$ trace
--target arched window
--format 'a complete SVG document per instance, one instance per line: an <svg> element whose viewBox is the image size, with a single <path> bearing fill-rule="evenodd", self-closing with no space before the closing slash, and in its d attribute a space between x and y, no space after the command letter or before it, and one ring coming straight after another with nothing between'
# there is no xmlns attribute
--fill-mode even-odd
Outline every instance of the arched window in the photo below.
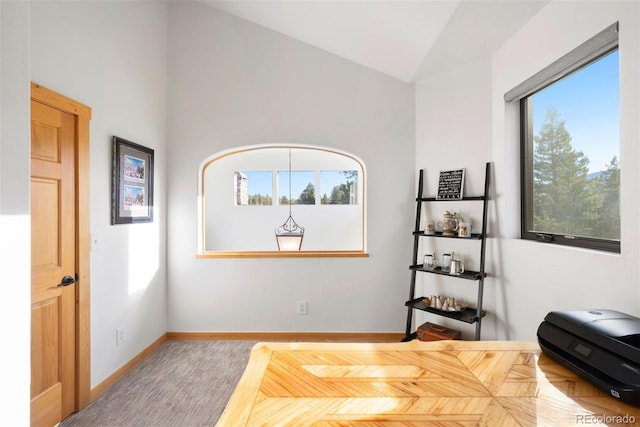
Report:
<svg viewBox="0 0 640 427"><path fill-rule="evenodd" d="M366 170L363 162L351 153L324 147L287 144L271 144L242 147L217 153L202 161L199 176L199 232L198 257L252 257L367 256L365 235L366 215ZM287 220L290 212L296 224L305 229L300 251L283 251L278 249L275 230Z"/></svg>

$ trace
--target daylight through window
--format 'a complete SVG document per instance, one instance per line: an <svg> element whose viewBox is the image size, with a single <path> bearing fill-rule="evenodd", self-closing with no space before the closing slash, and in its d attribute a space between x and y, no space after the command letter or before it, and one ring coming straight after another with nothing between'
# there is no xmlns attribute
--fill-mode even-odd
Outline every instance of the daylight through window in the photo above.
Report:
<svg viewBox="0 0 640 427"><path fill-rule="evenodd" d="M278 144L241 147L214 154L203 161L200 171L199 224L199 256L211 257L322 256L366 256L365 223L366 219L365 198L365 170L363 162L351 154L330 148L301 145ZM283 254L278 248L274 231L289 216L289 208L297 224L306 229L301 252Z"/></svg>
<svg viewBox="0 0 640 427"><path fill-rule="evenodd" d="M550 79L545 86L520 98L522 141L522 238L616 252L620 252L620 168L619 113L619 53L617 47L617 32L610 31L604 44L592 39L588 43L590 50L582 46L567 56L575 62L576 58L589 55L587 63L581 63L577 69L571 69L573 64L567 64L567 75L558 80ZM603 32L594 38L603 37Z"/></svg>
<svg viewBox="0 0 640 427"><path fill-rule="evenodd" d="M273 195L275 186L277 195L276 200L278 205L336 205L358 205L358 180L359 174L357 170L291 171L291 188L289 188L289 171L279 171L275 174L270 171L234 171L234 201L236 206L270 206L275 205ZM277 176L277 185L273 181L273 175ZM316 192L317 187L320 191Z"/></svg>

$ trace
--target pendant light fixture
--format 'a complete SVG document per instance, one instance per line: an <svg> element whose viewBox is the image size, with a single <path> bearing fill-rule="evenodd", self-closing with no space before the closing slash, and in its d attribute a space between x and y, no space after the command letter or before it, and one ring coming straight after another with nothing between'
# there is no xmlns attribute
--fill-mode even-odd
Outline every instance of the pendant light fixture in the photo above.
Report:
<svg viewBox="0 0 640 427"><path fill-rule="evenodd" d="M289 181L289 197L288 201L289 205L289 215L286 221L275 230L276 240L277 240L278 250L283 251L300 251L304 234L304 228L299 226L293 219L292 215L291 182L292 184L291 175L291 147L288 151L289 159L288 171Z"/></svg>

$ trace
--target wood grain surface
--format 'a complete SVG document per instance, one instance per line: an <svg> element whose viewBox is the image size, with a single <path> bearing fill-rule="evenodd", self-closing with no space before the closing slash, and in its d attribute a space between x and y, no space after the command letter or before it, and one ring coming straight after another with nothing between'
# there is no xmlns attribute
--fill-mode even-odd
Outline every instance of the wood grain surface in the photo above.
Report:
<svg viewBox="0 0 640 427"><path fill-rule="evenodd" d="M636 425L640 420L640 410L610 397L543 354L537 343L505 341L446 341L424 342L415 340L407 343L259 343L253 348L249 363L217 426L357 426L552 426L575 425Z"/></svg>

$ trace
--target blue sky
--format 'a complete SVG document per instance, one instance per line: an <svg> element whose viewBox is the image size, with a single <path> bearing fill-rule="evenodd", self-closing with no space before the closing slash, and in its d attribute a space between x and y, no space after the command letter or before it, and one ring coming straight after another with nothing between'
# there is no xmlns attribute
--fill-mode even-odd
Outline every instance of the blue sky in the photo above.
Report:
<svg viewBox="0 0 640 427"><path fill-rule="evenodd" d="M558 111L560 120L565 122L565 128L571 136L574 149L582 151L590 161L589 172L596 172L604 169L614 155L620 160L619 149L619 78L618 67L619 55L617 50L585 68L541 91L533 97L534 132L537 136L546 115L547 108L550 104Z"/></svg>

